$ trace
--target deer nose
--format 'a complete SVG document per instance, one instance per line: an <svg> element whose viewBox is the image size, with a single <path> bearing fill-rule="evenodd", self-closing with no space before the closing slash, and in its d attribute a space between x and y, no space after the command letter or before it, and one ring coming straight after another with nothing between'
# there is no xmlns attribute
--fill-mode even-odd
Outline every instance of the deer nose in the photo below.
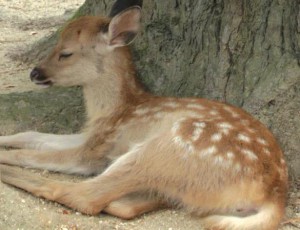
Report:
<svg viewBox="0 0 300 230"><path fill-rule="evenodd" d="M31 81L45 81L46 79L46 77L44 75L42 70L36 67L31 71L30 76Z"/></svg>

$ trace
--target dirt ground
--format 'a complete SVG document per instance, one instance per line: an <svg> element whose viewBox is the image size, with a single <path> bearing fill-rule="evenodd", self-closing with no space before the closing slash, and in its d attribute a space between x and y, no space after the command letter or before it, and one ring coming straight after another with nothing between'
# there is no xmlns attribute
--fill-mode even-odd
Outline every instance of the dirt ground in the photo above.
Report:
<svg viewBox="0 0 300 230"><path fill-rule="evenodd" d="M34 197L22 191L0 183L0 230L38 230L42 229L73 230L111 229L124 230L133 230L137 229L146 230L186 230L201 229L199 221L180 211L168 210L163 210L145 215L132 221L124 221L105 215L101 214L95 217L86 216L68 209L57 204ZM68 0L64 1L56 0L47 1L19 0L0 0L0 90L1 94L6 94L14 92L23 92L40 89L29 81L28 75L32 66L13 61L8 57L23 50L29 45L56 30L85 0ZM299 190L300 186L300 182L291 185L289 205L287 209L287 216L290 218L300 218L300 194ZM64 180L78 180L78 178L45 172L35 171L41 175ZM299 223L290 222L281 229L299 229Z"/></svg>

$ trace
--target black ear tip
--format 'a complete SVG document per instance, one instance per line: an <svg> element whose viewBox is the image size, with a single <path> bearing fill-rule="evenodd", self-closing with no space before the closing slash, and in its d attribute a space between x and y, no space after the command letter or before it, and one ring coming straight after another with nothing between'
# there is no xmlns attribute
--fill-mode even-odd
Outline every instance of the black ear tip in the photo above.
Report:
<svg viewBox="0 0 300 230"><path fill-rule="evenodd" d="M140 6L142 9L143 4L143 0L137 0L135 5Z"/></svg>
<svg viewBox="0 0 300 230"><path fill-rule="evenodd" d="M138 6L142 8L143 2L143 0L117 0L114 4L111 11L109 15L109 17L113 17L124 10L130 7L134 6Z"/></svg>

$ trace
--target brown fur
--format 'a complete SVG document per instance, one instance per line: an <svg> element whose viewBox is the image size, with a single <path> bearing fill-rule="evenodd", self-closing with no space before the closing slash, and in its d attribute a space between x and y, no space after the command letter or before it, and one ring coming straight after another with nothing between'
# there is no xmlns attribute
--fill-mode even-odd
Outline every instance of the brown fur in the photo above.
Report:
<svg viewBox="0 0 300 230"><path fill-rule="evenodd" d="M38 66L47 79L58 86L82 85L86 102L88 120L83 131L85 139L81 145L67 149L42 151L38 150L13 150L9 152L0 152L0 163L53 170L68 173L76 173L88 175L100 174L94 178L80 183L60 182L38 177L28 172L19 174L19 170L6 166L1 166L1 181L19 187L34 194L60 203L87 214L96 214L103 211L122 218L128 219L166 205L173 207L178 205L199 216L211 215L204 219L207 226L213 229L257 229L261 227L266 230L276 229L283 215L287 188L287 171L282 152L271 133L259 122L244 111L226 104L205 99L189 98L185 99L157 97L145 92L136 79L136 75L129 48L123 46L128 38L123 33L137 33L140 10L134 7L118 15L111 20L103 17L83 17L73 22L66 27L56 47L49 57ZM21 137L33 135L27 133L0 139L2 145L17 147L22 146ZM61 50L74 53L71 57L59 61ZM108 32L102 28L110 22ZM32 137L29 143L35 143ZM242 214L247 217L239 218Z"/></svg>

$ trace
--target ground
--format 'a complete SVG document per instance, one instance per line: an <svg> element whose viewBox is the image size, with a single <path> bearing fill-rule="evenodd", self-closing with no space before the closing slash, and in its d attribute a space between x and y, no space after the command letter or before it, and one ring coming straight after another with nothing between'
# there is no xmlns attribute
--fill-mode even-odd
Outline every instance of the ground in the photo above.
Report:
<svg viewBox="0 0 300 230"><path fill-rule="evenodd" d="M94 217L83 215L79 213L68 209L60 205L34 197L22 191L0 183L0 229L5 230L30 229L35 230L46 229L75 230L108 229L131 230L139 229L144 230L160 229L163 230L186 230L201 229L198 220L189 216L184 212L176 210L163 210L145 215L132 221L125 221L102 214ZM30 82L28 76L32 65L21 63L10 57L15 57L28 46L43 37L50 34L58 28L84 1L82 0L68 0L64 1L56 0L47 1L19 0L0 0L0 94L10 94L5 97L11 97L17 93L33 91L42 90ZM300 218L300 204L300 183L296 181L291 185L290 194L289 205L287 209L287 216L291 218ZM0 128L0 133L7 134L25 128L19 123L12 125L3 124ZM79 178L44 172L36 171L36 173L47 177L56 178L62 180L79 180ZM18 102L18 108L24 108L27 106L35 106L26 101ZM296 229L297 223L286 224L282 229ZM0 110L2 114L7 110Z"/></svg>

